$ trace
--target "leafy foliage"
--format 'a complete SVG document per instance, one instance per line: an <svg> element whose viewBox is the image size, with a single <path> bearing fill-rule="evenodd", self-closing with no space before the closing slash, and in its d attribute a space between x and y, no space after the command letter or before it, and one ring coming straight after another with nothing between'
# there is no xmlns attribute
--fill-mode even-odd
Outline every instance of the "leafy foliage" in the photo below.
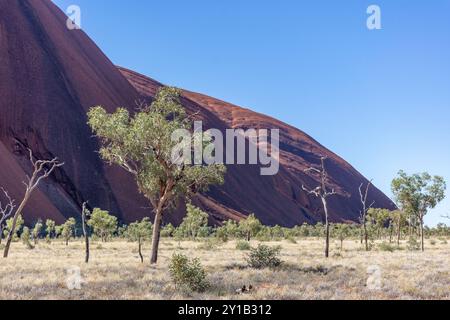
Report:
<svg viewBox="0 0 450 320"><path fill-rule="evenodd" d="M176 286L185 288L195 292L204 292L210 285L207 279L206 271L204 269L201 265L199 259L194 259L190 260L187 256L180 254L174 254L170 262L169 269L171 277Z"/></svg>
<svg viewBox="0 0 450 320"><path fill-rule="evenodd" d="M249 267L256 269L271 268L275 268L281 266L282 262L279 256L281 252L281 247L271 247L264 245L259 244L257 248L252 248L246 259Z"/></svg>
<svg viewBox="0 0 450 320"><path fill-rule="evenodd" d="M112 236L117 229L117 218L109 214L109 212L98 208L95 208L92 213L90 218L88 222L88 225L93 228L95 234L101 238L103 242L106 242L110 236Z"/></svg>

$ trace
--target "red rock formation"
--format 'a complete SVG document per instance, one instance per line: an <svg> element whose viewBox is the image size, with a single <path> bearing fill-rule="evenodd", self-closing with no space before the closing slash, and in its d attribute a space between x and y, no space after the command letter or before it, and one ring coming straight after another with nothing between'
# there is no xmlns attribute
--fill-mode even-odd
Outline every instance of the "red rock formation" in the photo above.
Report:
<svg viewBox="0 0 450 320"><path fill-rule="evenodd" d="M9 190L13 197L20 199L23 193L22 181L30 170L25 151L28 146L40 157L58 156L66 164L36 192L25 211L25 218L30 221L40 218L51 218L61 222L67 217L77 215L84 200L89 200L91 206L98 206L109 210L125 221L133 221L149 213L148 204L138 193L133 178L119 168L105 165L97 156L98 145L87 125L86 112L91 106L102 105L111 112L119 105L133 110L137 99L152 97L161 84L139 74L123 69L118 70L89 38L82 31L66 29L66 16L49 0L0 0L0 185ZM304 222L321 221L320 204L301 191L301 184L314 185L314 179L304 174L302 170L316 163L321 155L327 156L331 184L341 195L331 200L330 210L334 220L356 220L359 214L358 186L366 179L347 163L302 132L276 120L200 94L185 91L183 103L188 110L197 111L208 126L218 128L281 128L281 172L273 177L260 176L258 166L229 166L225 186L212 189L210 193L198 197L197 203L211 212L212 222L230 218L238 218L254 212L264 223L290 226ZM393 208L392 202L378 190L373 189L369 197L380 207ZM182 208L168 217L166 221L179 222L182 217Z"/></svg>

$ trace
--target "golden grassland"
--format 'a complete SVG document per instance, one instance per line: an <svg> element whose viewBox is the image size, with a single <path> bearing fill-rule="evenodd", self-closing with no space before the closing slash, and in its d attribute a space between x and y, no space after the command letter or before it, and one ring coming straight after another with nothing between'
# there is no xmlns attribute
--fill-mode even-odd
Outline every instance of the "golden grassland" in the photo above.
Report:
<svg viewBox="0 0 450 320"><path fill-rule="evenodd" d="M377 249L367 252L361 250L361 244L356 240L346 240L342 252L338 241L333 242L331 258L323 258L323 239L297 239L297 244L290 241L264 243L270 245L281 245L283 266L276 270L254 270L247 268L245 260L246 252L236 250L236 241L210 247L203 242L178 242L172 239L162 239L159 265L151 266L147 261L141 265L137 251L137 244L117 240L107 243L93 242L91 248L91 263L84 264L84 244L79 240L70 243L67 248L63 242L54 241L50 244L42 240L32 251L21 243L13 243L9 259L0 258L0 299L159 299L287 299L291 300L330 299L450 299L450 245L443 239L428 240L426 253L403 250L388 252ZM192 293L179 290L171 283L168 267L169 259L176 251L191 257L198 257L207 271L211 286L205 293ZM381 271L382 289L371 289L367 286L368 270L374 266ZM74 266L80 268L83 282L80 290L68 290L67 281ZM238 295L235 291L244 285L252 285L255 289L248 294ZM144 255L149 253L149 243L144 247ZM255 247L258 242L251 242Z"/></svg>

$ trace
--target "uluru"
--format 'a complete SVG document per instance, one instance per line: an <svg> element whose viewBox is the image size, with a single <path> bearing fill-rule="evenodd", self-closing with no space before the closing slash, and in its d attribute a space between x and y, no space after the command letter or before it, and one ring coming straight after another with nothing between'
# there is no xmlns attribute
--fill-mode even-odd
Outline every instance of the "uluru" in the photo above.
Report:
<svg viewBox="0 0 450 320"><path fill-rule="evenodd" d="M24 219L29 222L49 218L61 222L70 217L78 217L83 201L89 201L90 206L108 210L124 222L132 222L152 213L148 203L139 193L132 177L120 168L105 164L98 155L99 143L87 124L87 113L92 106L101 105L112 113L117 107L124 107L133 112L139 101L151 101L162 84L138 72L115 66L82 30L69 30L66 25L67 16L49 0L0 0L0 186L8 190L13 198L20 199L24 192L23 180L31 171L27 150L31 149L40 159L57 157L66 164L57 170L50 178L41 184L24 210ZM304 171L309 168L319 166L321 157L326 157L329 186L338 193L329 201L330 218L335 222L358 221L361 209L359 186L369 181L347 162L302 131L272 118L205 95L182 90L182 103L187 110L202 119L207 126L222 130L233 128L280 129L280 170L276 176L261 176L258 165L229 165L223 186L211 188L209 192L195 197L194 202L210 214L210 222L216 224L229 219L240 219L253 213L265 224L290 227L304 223L322 222L323 217L319 200L312 198L302 190L302 185L315 186L318 178ZM369 192L369 202L380 208L395 209L395 204L375 186ZM175 212L165 217L165 222L179 223L183 217L183 204Z"/></svg>

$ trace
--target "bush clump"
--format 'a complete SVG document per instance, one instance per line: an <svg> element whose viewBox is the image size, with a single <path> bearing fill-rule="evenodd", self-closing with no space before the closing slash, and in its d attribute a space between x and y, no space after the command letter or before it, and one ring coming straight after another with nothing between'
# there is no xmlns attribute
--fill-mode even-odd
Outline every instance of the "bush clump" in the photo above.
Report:
<svg viewBox="0 0 450 320"><path fill-rule="evenodd" d="M249 242L247 241L238 241L236 245L236 250L244 251L248 251L251 250L251 246Z"/></svg>
<svg viewBox="0 0 450 320"><path fill-rule="evenodd" d="M204 269L201 265L199 259L193 259L191 260L186 256L182 254L173 254L169 267L170 274L173 281L177 287L181 287L196 292L204 292L210 285L206 278L208 277Z"/></svg>
<svg viewBox="0 0 450 320"><path fill-rule="evenodd" d="M378 247L380 251L390 252L394 252L396 249L396 247L388 243L384 242L380 244L379 243Z"/></svg>
<svg viewBox="0 0 450 320"><path fill-rule="evenodd" d="M279 256L281 252L281 247L277 246L278 247L271 247L264 245L258 245L258 247L250 249L250 252L247 257L247 262L250 267L255 269L274 268L279 267L282 263L281 258L280 260Z"/></svg>

